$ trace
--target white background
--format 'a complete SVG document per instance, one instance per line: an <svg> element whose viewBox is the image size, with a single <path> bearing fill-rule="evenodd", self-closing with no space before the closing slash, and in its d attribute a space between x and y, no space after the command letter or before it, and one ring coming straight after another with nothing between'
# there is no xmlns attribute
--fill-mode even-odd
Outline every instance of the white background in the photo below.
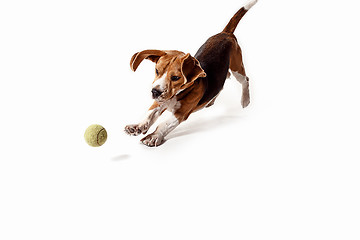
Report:
<svg viewBox="0 0 360 240"><path fill-rule="evenodd" d="M154 64L145 60L134 74L129 67L130 58L135 52L147 49L175 49L194 54L207 38L221 31L232 16L246 1L242 0L224 1L195 0L169 1L27 1L5 0L0 2L0 102L1 106L0 171L0 239L74 240L85 239L163 240L236 239L360 239L360 195L359 108L360 98L359 55L359 5L356 0L319 1L260 0L241 21L235 33L243 50L245 65L251 84L251 105L246 109L240 108L241 87L233 78L229 80L214 106L194 114L169 135L165 144L158 148L147 148L139 143L140 137L128 137L123 131L124 125L139 122L151 103L150 89L154 74ZM101 148L91 148L82 140L85 129L92 123L102 124L108 131L108 140Z"/></svg>

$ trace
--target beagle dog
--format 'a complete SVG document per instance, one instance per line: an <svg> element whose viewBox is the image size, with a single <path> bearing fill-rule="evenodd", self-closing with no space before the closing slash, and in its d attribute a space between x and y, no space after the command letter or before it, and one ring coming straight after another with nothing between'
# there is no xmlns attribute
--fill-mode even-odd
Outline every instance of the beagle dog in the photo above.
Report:
<svg viewBox="0 0 360 240"><path fill-rule="evenodd" d="M241 49L233 32L244 15L258 0L252 0L241 8L231 19L222 32L209 38L200 48L197 52L194 57L189 54L174 50L169 51L155 50L145 50L134 54L131 59L130 64L131 69L135 72L142 60L147 59L155 63L155 79L153 82L151 91L154 102L149 109L145 119L138 124L126 125L125 132L130 135L136 136L140 134L146 134L149 129L163 112L167 110L171 112L171 116L167 121L160 123L154 132L141 139L142 143L150 147L158 146L164 143L165 137L181 123L187 119L191 113L195 112L205 107L209 107L214 104L216 98L223 87L225 80L230 77L229 68L237 80L242 84L242 97L241 102L243 109L250 103L249 88L249 79L246 75L242 59L242 54Z"/></svg>

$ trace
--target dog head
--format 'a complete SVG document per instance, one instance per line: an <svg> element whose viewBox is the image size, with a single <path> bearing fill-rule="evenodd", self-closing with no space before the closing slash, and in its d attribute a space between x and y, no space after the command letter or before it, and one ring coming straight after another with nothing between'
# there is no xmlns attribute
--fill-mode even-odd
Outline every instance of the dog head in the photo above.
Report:
<svg viewBox="0 0 360 240"><path fill-rule="evenodd" d="M206 74L200 65L199 61L190 55L179 51L144 50L133 55L130 62L130 66L133 71L135 71L141 62L145 59L151 60L152 62L156 63L155 70L155 80L153 81L151 93L154 99L159 102L164 102L170 99L180 92L192 85L197 78L202 77L206 77Z"/></svg>

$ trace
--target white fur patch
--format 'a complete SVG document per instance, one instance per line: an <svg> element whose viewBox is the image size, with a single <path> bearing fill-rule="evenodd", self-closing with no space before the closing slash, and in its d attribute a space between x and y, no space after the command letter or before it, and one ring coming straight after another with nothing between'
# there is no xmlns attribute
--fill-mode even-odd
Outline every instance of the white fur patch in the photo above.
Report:
<svg viewBox="0 0 360 240"><path fill-rule="evenodd" d="M243 75L235 71L232 71L232 73L236 79L236 80L242 84L246 82L246 77Z"/></svg>
<svg viewBox="0 0 360 240"><path fill-rule="evenodd" d="M233 75L234 75L238 82L242 84L242 94L241 103L243 107L244 108L248 106L250 102L249 85L248 78L245 76L235 71L232 71Z"/></svg>
<svg viewBox="0 0 360 240"><path fill-rule="evenodd" d="M177 98L175 97L163 103L163 107L167 109L168 111L173 113L181 107L181 103L175 99Z"/></svg>
<svg viewBox="0 0 360 240"><path fill-rule="evenodd" d="M165 74L167 73L163 74L163 76L158 79L152 84L152 88L159 89L161 91L165 91L166 89L166 80L167 74Z"/></svg>
<svg viewBox="0 0 360 240"><path fill-rule="evenodd" d="M140 124L141 125L146 125L146 124L150 126L153 124L160 115L160 111L161 111L160 107L158 107L148 111L145 118L144 119Z"/></svg>
<svg viewBox="0 0 360 240"><path fill-rule="evenodd" d="M247 3L244 7L245 10L248 10L257 3L257 0L251 0L251 1Z"/></svg>
<svg viewBox="0 0 360 240"><path fill-rule="evenodd" d="M165 137L167 135L174 129L179 125L179 121L175 116L173 113L169 116L169 119L164 122L160 124L159 125L156 131L156 133L163 137Z"/></svg>
<svg viewBox="0 0 360 240"><path fill-rule="evenodd" d="M161 123L153 133L148 135L141 140L143 144L144 144L150 147L156 147L160 145L165 142L165 137L174 129L178 126L180 122L179 121L175 116L174 114L171 114L168 120L164 122Z"/></svg>

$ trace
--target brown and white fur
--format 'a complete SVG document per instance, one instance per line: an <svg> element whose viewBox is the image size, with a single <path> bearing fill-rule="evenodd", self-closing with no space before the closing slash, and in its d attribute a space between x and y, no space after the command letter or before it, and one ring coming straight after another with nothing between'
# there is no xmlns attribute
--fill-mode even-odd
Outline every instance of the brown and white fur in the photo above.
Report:
<svg viewBox="0 0 360 240"><path fill-rule="evenodd" d="M149 129L163 112L167 110L171 112L171 116L167 121L160 123L154 132L144 137L141 142L150 147L158 146L164 143L165 137L181 123L187 119L190 114L203 108L213 105L216 98L223 87L225 80L230 76L229 69L242 86L242 96L241 103L244 108L250 103L249 88L249 79L246 75L243 63L241 50L236 38L233 33L239 22L245 14L258 0L252 0L238 11L231 19L222 32L209 38L200 48L194 57L179 51L146 50L134 54L131 59L130 64L131 69L135 72L142 60L147 59L155 63L155 79L152 85L152 95L155 101L149 109L145 119L138 124L128 125L125 128L125 132L132 135L146 134Z"/></svg>

